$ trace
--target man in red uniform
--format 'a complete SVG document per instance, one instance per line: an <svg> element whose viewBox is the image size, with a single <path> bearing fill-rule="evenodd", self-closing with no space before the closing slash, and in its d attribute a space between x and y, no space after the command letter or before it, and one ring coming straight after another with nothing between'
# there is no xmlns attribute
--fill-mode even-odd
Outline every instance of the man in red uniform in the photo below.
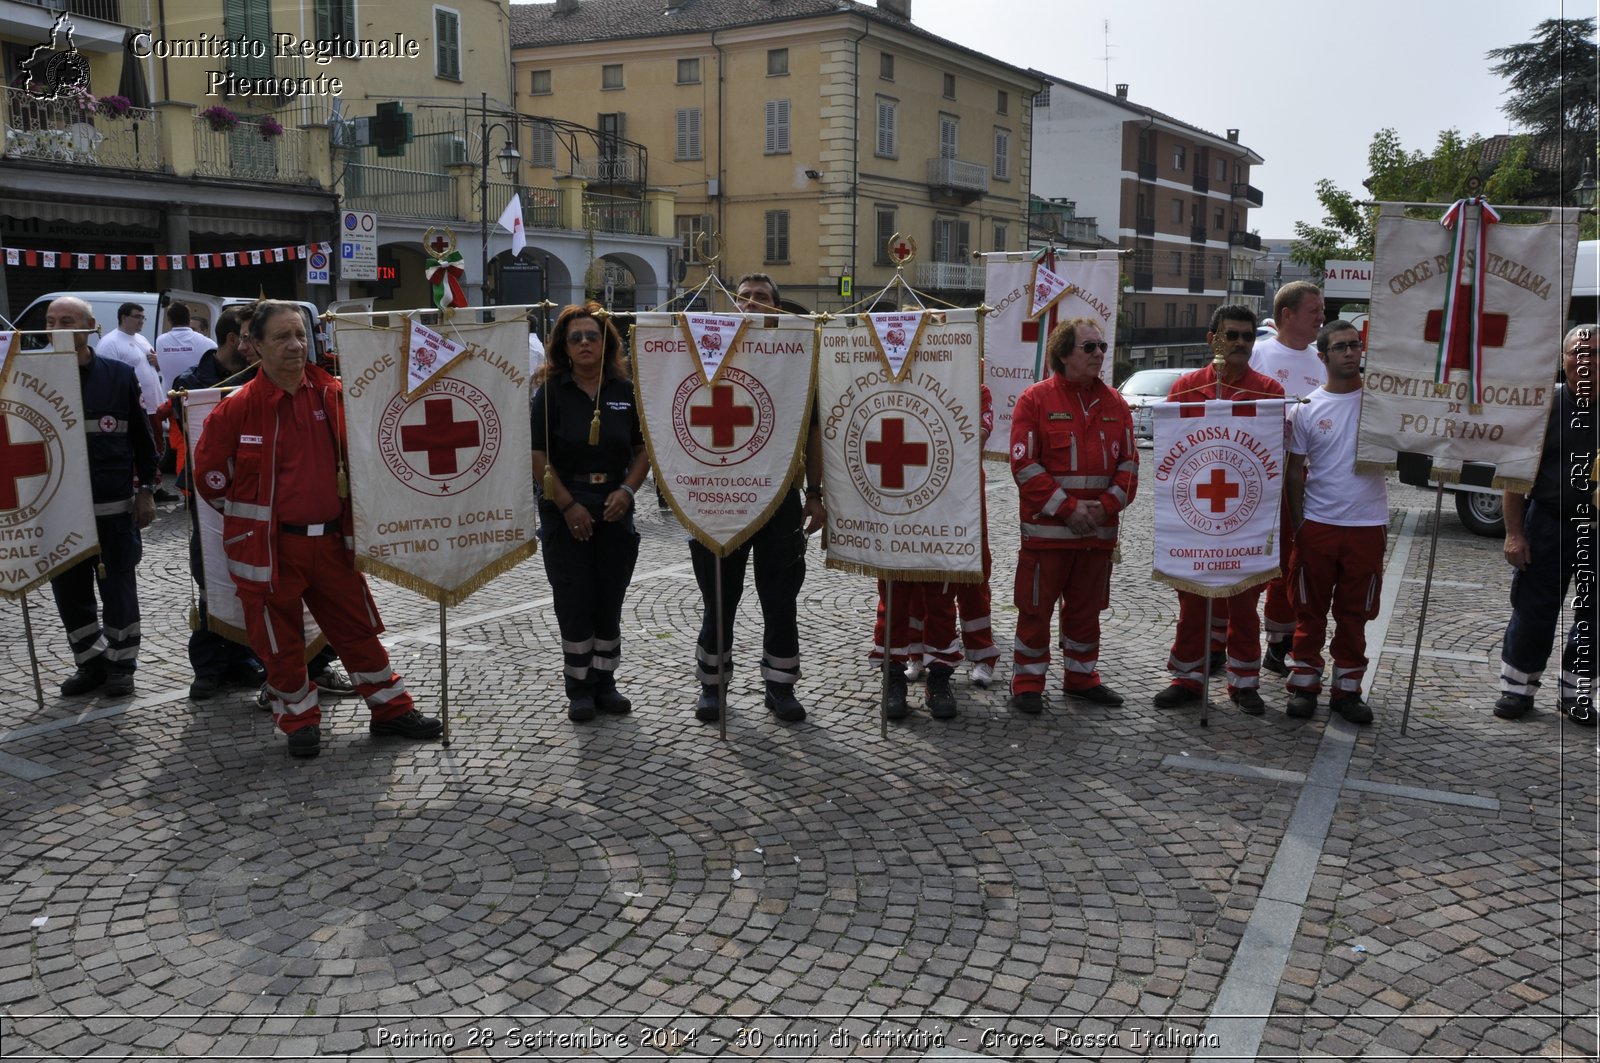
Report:
<svg viewBox="0 0 1600 1063"><path fill-rule="evenodd" d="M1051 376L1026 388L1015 406L1010 443L1011 469L1019 491L1021 542L1013 597L1019 611L1015 640L1011 706L1034 715L1043 709L1042 693L1049 664L1050 621L1059 600L1065 693L1069 696L1105 705L1121 705L1123 697L1102 683L1097 670L1100 638L1100 612L1108 606L1111 566L1118 535L1118 515L1133 499L1137 486L1138 459L1130 410L1120 395L1098 377L1108 348L1097 321L1080 317L1060 324L1046 342Z"/></svg>
<svg viewBox="0 0 1600 1063"><path fill-rule="evenodd" d="M209 417L194 456L194 485L201 498L224 513L224 548L244 612L252 647L265 666L270 706L294 756L313 757L320 751L318 687L308 677L304 652L302 602L338 649L372 714L371 733L423 740L438 737L442 723L418 712L377 636L383 628L366 582L353 565L353 515L344 495L343 457L346 447L340 381L308 362L304 320L294 305L267 300L259 304L249 327L260 358L260 373L221 402Z"/></svg>
<svg viewBox="0 0 1600 1063"><path fill-rule="evenodd" d="M1212 651L1223 647L1229 696L1244 714L1261 715L1265 706L1258 689L1262 655L1257 603L1265 585L1259 584L1228 597L1211 599L1211 632L1205 632L1206 598L1180 589L1177 630L1168 663L1172 684L1153 698L1154 706L1169 709L1201 698ZM1284 396L1282 385L1249 367L1255 339L1256 315L1247 305L1221 305L1214 313L1206 340L1213 350L1221 350L1225 362L1220 370L1210 364L1178 378L1166 401L1195 402L1216 399L1257 399Z"/></svg>

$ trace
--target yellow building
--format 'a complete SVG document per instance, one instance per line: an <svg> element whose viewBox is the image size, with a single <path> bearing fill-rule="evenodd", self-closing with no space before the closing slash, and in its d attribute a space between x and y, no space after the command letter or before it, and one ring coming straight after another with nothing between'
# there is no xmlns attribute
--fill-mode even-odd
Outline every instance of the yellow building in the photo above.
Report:
<svg viewBox="0 0 1600 1063"><path fill-rule="evenodd" d="M555 178L579 176L598 194L656 187L676 194L675 224L687 287L704 279L707 255L720 255L714 268L727 282L750 270L770 273L794 308L835 309L887 283L895 273L887 249L893 236L917 254L905 277L918 288L964 304L981 297L984 278L973 253L1026 247L1031 96L1042 84L1035 76L918 29L910 20L910 0L881 0L877 7L845 0L562 0L512 7L512 54L520 109L529 116L596 127L602 136L587 154L551 129L529 159Z"/></svg>
<svg viewBox="0 0 1600 1063"><path fill-rule="evenodd" d="M492 159L503 142L525 143L513 105L507 0L448 0L412 5L366 0L59 0L52 4L0 0L0 45L7 80L0 106L0 180L7 192L0 214L0 243L8 249L0 305L16 312L38 293L61 289L157 290L172 285L220 294L301 297L324 303L340 296L371 297L381 306L427 305L423 241L428 229L449 227L465 260L467 295L484 300L484 270L526 298L529 272L557 299L579 292L596 259L612 256L664 293L671 235L669 195L634 195L625 208L587 203L582 183L529 185L530 171ZM343 222L353 210L376 215L378 266L372 281L340 275ZM522 198L530 244L516 271L507 271L510 237L493 223L515 191ZM323 244L334 248L326 284L299 255L279 261L278 250ZM158 260L146 270L143 255L235 254L232 261ZM88 254L87 268L62 268L67 255ZM381 104L401 109L392 123L377 118Z"/></svg>

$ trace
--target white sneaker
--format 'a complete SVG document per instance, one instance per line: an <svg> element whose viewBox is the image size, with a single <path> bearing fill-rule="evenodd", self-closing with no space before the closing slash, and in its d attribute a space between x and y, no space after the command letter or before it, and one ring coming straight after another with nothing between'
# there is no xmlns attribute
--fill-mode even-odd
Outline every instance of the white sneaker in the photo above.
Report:
<svg viewBox="0 0 1600 1063"><path fill-rule="evenodd" d="M916 681L921 677L924 671L923 665L921 661L907 661L905 676L908 681Z"/></svg>
<svg viewBox="0 0 1600 1063"><path fill-rule="evenodd" d="M980 688L987 688L993 680L994 671L992 664L986 661L979 661L972 666L971 677L973 684Z"/></svg>

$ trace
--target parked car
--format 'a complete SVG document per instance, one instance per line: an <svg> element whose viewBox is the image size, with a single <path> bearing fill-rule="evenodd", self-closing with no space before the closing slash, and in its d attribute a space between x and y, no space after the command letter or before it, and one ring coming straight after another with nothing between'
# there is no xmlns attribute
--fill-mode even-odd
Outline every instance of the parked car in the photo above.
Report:
<svg viewBox="0 0 1600 1063"><path fill-rule="evenodd" d="M1133 412L1134 433L1137 440L1153 441L1153 414L1147 407L1155 403L1165 401L1175 382L1188 370L1176 368L1138 370L1127 378L1118 389Z"/></svg>
<svg viewBox="0 0 1600 1063"><path fill-rule="evenodd" d="M1474 534L1492 538L1504 538L1503 490L1491 486L1495 466L1486 463L1468 462L1463 464L1459 480L1445 482L1444 489L1453 496L1457 514L1463 525ZM1439 482L1432 474L1432 460L1424 455L1404 453L1398 456L1397 469L1398 480L1406 484L1436 490Z"/></svg>

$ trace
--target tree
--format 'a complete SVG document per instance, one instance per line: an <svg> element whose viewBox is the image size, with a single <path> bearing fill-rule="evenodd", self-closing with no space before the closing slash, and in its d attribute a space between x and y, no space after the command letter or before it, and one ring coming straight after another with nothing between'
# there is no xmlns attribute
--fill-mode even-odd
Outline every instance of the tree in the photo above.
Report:
<svg viewBox="0 0 1600 1063"><path fill-rule="evenodd" d="M1326 212L1320 224L1296 223L1290 259L1320 271L1328 258L1372 259L1378 209L1368 202L1450 203L1466 196L1487 195L1496 203L1515 203L1531 184L1527 137L1518 137L1485 177L1483 137L1465 137L1456 129L1441 132L1431 154L1405 150L1394 128L1379 129L1369 146L1368 167L1371 176L1364 182L1368 196L1357 197L1325 179L1317 183L1317 197Z"/></svg>
<svg viewBox="0 0 1600 1063"><path fill-rule="evenodd" d="M1490 50L1486 57L1501 61L1490 69L1508 81L1510 92L1500 110L1511 120L1537 133L1565 135L1578 145L1593 145L1600 130L1600 80L1596 80L1600 54L1596 44L1596 18L1544 20L1535 27L1533 41Z"/></svg>

